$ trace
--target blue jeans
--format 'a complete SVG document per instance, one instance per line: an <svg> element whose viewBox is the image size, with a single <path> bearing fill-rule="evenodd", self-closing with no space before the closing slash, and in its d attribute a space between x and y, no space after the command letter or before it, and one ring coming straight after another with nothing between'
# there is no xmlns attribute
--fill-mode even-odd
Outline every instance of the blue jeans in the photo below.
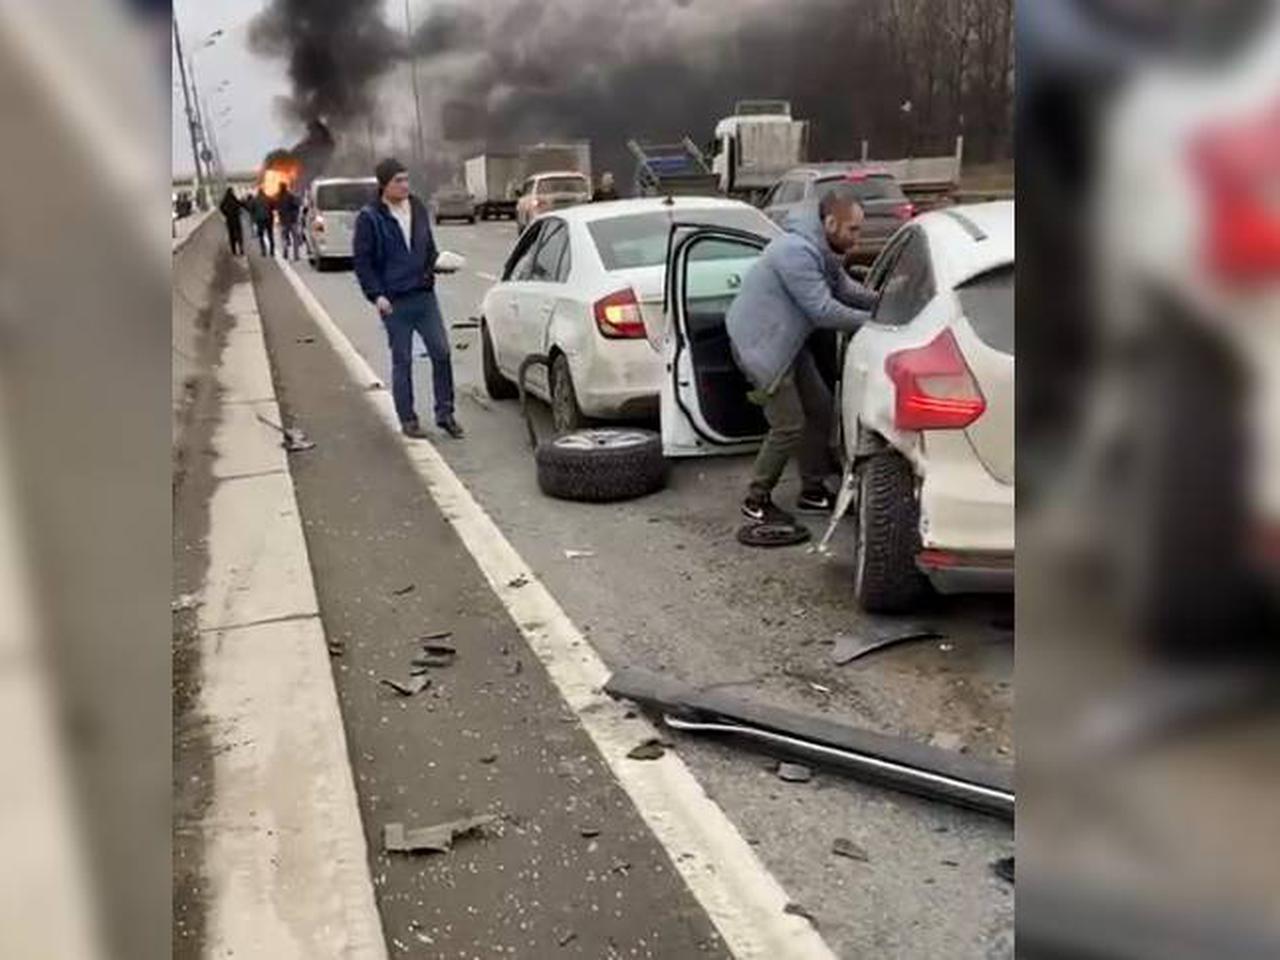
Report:
<svg viewBox="0 0 1280 960"><path fill-rule="evenodd" d="M394 298L392 312L382 318L387 333L392 359L392 389L395 408L402 425L418 423L415 405L412 375L412 357L413 335L416 330L426 348L432 367L435 418L438 425L452 418L454 411L454 389L450 348L440 308L434 291L421 291Z"/></svg>

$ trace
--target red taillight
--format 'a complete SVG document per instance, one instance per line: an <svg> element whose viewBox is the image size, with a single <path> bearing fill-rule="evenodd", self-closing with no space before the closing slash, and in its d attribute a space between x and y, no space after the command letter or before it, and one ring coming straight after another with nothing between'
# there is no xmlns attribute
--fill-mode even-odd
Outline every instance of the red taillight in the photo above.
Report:
<svg viewBox="0 0 1280 960"><path fill-rule="evenodd" d="M895 206L894 211L895 217L903 221L907 221L913 218L916 212L914 203L906 202Z"/></svg>
<svg viewBox="0 0 1280 960"><path fill-rule="evenodd" d="M1280 104L1261 117L1241 126L1219 127L1206 132L1193 144L1192 161L1205 191L1207 226L1204 251L1210 269L1223 280L1238 282L1274 282L1280 278Z"/></svg>
<svg viewBox="0 0 1280 960"><path fill-rule="evenodd" d="M961 429L973 423L985 410L985 401L959 349L952 333L948 328L926 346L894 353L887 358L885 364L886 371L896 390L895 407L895 426L901 430Z"/></svg>
<svg viewBox="0 0 1280 960"><path fill-rule="evenodd" d="M594 313L597 325L602 335L612 339L636 339L645 337L646 333L638 302L633 290L629 287L602 298L594 304Z"/></svg>

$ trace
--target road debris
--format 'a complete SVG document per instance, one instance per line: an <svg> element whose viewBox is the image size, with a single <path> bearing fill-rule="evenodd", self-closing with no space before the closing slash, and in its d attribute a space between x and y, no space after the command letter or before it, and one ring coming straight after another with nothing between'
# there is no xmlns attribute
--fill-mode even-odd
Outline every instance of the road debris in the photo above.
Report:
<svg viewBox="0 0 1280 960"><path fill-rule="evenodd" d="M991 868L994 874L999 878L1011 884L1015 884L1015 857L1011 856L998 859L991 864Z"/></svg>
<svg viewBox="0 0 1280 960"><path fill-rule="evenodd" d="M317 445L308 438L302 430L297 428L284 428L268 419L260 413L255 413L256 418L283 436L282 447L288 452L300 452L312 449Z"/></svg>
<svg viewBox="0 0 1280 960"><path fill-rule="evenodd" d="M565 558L571 560L578 559L591 558L595 556L595 552L591 550L567 549L564 552Z"/></svg>
<svg viewBox="0 0 1280 960"><path fill-rule="evenodd" d="M788 902L782 911L787 914L801 917L807 920L813 926L817 928L818 924L816 919L806 908L795 902Z"/></svg>
<svg viewBox="0 0 1280 960"><path fill-rule="evenodd" d="M327 649L330 656L343 656L346 651L345 641L338 639L327 639L326 642Z"/></svg>
<svg viewBox="0 0 1280 960"><path fill-rule="evenodd" d="M495 763L498 758L498 754L494 751L489 753L485 754L478 758L480 763L487 765Z"/></svg>
<svg viewBox="0 0 1280 960"><path fill-rule="evenodd" d="M747 523L738 529L736 539L743 545L768 548L792 546L808 541L811 536L809 529L800 523L766 523Z"/></svg>
<svg viewBox="0 0 1280 960"><path fill-rule="evenodd" d="M581 836L589 839L594 838L599 836L601 832L600 828L595 826L582 826L579 831Z"/></svg>
<svg viewBox="0 0 1280 960"><path fill-rule="evenodd" d="M967 748L964 743L963 738L957 733L950 731L938 731L930 739L931 744L941 749L956 752L965 752Z"/></svg>
<svg viewBox="0 0 1280 960"><path fill-rule="evenodd" d="M566 946L577 938L577 935L575 931L569 930L557 935L557 944L562 947Z"/></svg>
<svg viewBox="0 0 1280 960"><path fill-rule="evenodd" d="M520 675L523 671L523 664L521 659L517 658L512 665L509 672L513 676Z"/></svg>
<svg viewBox="0 0 1280 960"><path fill-rule="evenodd" d="M843 665L868 654L886 647L913 640L938 638L940 634L935 628L916 622L872 622L858 635L843 633L836 635L831 657L835 665Z"/></svg>
<svg viewBox="0 0 1280 960"><path fill-rule="evenodd" d="M830 695L832 691L829 687L815 682L809 681L808 686L816 692L825 695Z"/></svg>
<svg viewBox="0 0 1280 960"><path fill-rule="evenodd" d="M407 830L402 823L396 822L384 824L384 851L389 852L418 853L436 853L450 851L455 840L475 833L498 822L500 818L495 815L488 814L448 822L433 826Z"/></svg>
<svg viewBox="0 0 1280 960"><path fill-rule="evenodd" d="M388 678L380 678L379 683L393 690L400 695L406 697L414 696L426 689L430 684L430 678L424 675L411 676L407 684Z"/></svg>
<svg viewBox="0 0 1280 960"><path fill-rule="evenodd" d="M171 603L171 612L180 612L190 610L202 605L202 602L196 594L189 593L181 595Z"/></svg>
<svg viewBox="0 0 1280 960"><path fill-rule="evenodd" d="M301 336L296 338L296 343L301 344L307 344L314 343L316 339L314 336L306 335L308 336Z"/></svg>
<svg viewBox="0 0 1280 960"><path fill-rule="evenodd" d="M655 760L661 758L665 752L664 742L656 738L650 738L635 747L627 754L628 758L636 760Z"/></svg>
<svg viewBox="0 0 1280 960"><path fill-rule="evenodd" d="M396 596L404 596L416 591L416 584L410 583L392 591L392 594Z"/></svg>
<svg viewBox="0 0 1280 960"><path fill-rule="evenodd" d="M453 345L454 349L458 351L463 351L468 350L471 344L470 341L455 341Z"/></svg>
<svg viewBox="0 0 1280 960"><path fill-rule="evenodd" d="M475 317L470 317L465 320L455 321L451 324L451 328L456 330L469 329L477 329L480 325L479 319Z"/></svg>
<svg viewBox="0 0 1280 960"><path fill-rule="evenodd" d="M516 589L520 588L526 585L530 582L527 576L523 574L521 574L507 582L507 586Z"/></svg>
<svg viewBox="0 0 1280 960"><path fill-rule="evenodd" d="M807 783L812 779L812 769L804 765L783 761L777 766L777 776L786 782Z"/></svg>
<svg viewBox="0 0 1280 960"><path fill-rule="evenodd" d="M869 862L869 856L863 848L848 838L842 837L836 837L832 844L831 851L834 855L862 862Z"/></svg>
<svg viewBox="0 0 1280 960"><path fill-rule="evenodd" d="M419 642L444 640L453 636L453 632L449 630L442 630L420 635L415 639Z"/></svg>

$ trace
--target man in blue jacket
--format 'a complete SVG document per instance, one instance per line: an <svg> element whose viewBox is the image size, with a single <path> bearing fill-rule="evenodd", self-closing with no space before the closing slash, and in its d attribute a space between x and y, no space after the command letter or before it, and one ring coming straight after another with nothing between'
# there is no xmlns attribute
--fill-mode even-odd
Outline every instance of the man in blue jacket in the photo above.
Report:
<svg viewBox="0 0 1280 960"><path fill-rule="evenodd" d="M851 190L835 189L819 202L794 211L784 225L785 233L771 241L747 275L727 315L726 324L736 362L756 389L751 398L762 404L769 429L754 465L748 494L742 505L742 513L754 522L789 523L795 518L773 504L771 495L792 455L797 456L803 486L796 507L803 512L830 512L836 500L825 484L831 465L829 443L833 411L831 394L805 344L816 329L856 332L875 304L875 294L850 278L843 267L846 255L856 246L864 214Z"/></svg>
<svg viewBox="0 0 1280 960"><path fill-rule="evenodd" d="M410 192L409 177L403 165L391 157L380 161L375 170L380 192L379 198L362 209L357 218L353 243L355 272L365 297L375 306L385 326L392 357L392 389L395 407L404 435L415 438L426 438L416 412L412 376L412 343L415 330L425 345L432 365L435 423L456 440L465 435L454 417L454 385L449 343L434 288L434 267L438 255L426 206Z"/></svg>

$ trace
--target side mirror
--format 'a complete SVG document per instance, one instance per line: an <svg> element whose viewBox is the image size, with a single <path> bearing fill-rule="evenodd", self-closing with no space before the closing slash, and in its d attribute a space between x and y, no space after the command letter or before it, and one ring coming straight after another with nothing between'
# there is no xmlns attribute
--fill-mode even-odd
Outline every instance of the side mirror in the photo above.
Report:
<svg viewBox="0 0 1280 960"><path fill-rule="evenodd" d="M458 272L466 266L467 261L465 257L452 251L441 251L437 257L434 272L438 274L449 274Z"/></svg>

